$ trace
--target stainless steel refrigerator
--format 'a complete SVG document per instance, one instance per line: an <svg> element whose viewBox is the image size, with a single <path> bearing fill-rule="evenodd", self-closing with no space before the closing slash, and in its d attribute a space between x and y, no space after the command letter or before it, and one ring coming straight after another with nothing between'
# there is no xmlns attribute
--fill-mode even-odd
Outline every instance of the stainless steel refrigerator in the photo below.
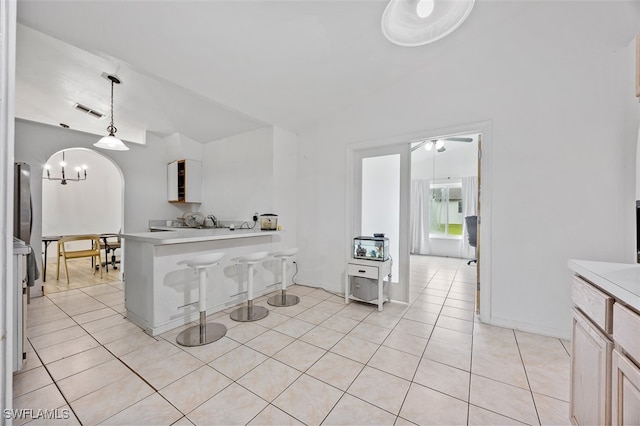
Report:
<svg viewBox="0 0 640 426"><path fill-rule="evenodd" d="M28 245L30 243L32 224L32 219L31 196L30 185L31 173L29 164L18 162L14 166L14 236Z"/></svg>

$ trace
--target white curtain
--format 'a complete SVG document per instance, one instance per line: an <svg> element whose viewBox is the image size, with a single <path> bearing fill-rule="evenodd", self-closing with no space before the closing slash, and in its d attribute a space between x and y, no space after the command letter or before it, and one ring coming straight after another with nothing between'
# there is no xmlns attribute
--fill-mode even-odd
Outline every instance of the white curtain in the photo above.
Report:
<svg viewBox="0 0 640 426"><path fill-rule="evenodd" d="M462 209L463 217L477 215L477 205L478 201L477 197L478 191L478 179L475 175L470 177L465 177L461 178L462 184ZM466 221L463 221L463 240L461 246L461 258L475 258L475 249L468 244Z"/></svg>
<svg viewBox="0 0 640 426"><path fill-rule="evenodd" d="M411 204L410 227L411 244L410 251L413 254L422 254L427 255L431 253L429 238L430 215L429 211L430 203L430 180L412 180L411 185Z"/></svg>

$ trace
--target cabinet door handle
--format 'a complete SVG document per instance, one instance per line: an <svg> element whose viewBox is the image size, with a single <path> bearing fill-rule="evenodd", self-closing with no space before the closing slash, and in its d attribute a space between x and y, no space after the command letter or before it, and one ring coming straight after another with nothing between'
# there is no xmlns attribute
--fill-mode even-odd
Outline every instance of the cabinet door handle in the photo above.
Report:
<svg viewBox="0 0 640 426"><path fill-rule="evenodd" d="M365 273L367 271L365 270L360 270L357 272L361 273Z"/></svg>

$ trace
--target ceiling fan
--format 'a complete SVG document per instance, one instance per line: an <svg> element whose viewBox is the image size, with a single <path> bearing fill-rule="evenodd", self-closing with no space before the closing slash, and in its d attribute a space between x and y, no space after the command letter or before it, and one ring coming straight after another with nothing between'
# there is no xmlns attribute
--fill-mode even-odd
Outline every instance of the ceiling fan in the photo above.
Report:
<svg viewBox="0 0 640 426"><path fill-rule="evenodd" d="M444 152L446 149L444 142L447 141L462 142L469 143L473 141L473 138L465 137L448 137L448 138L425 140L415 140L411 142L418 143L410 149L412 152L424 146L427 151L430 151L435 148L437 152Z"/></svg>

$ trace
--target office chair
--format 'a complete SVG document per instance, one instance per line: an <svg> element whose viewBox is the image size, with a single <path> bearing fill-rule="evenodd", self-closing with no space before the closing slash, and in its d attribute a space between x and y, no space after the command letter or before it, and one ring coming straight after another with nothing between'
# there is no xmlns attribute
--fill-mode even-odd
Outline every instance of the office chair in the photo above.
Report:
<svg viewBox="0 0 640 426"><path fill-rule="evenodd" d="M475 249L477 246L477 216L469 216L465 217L465 220L469 245ZM467 263L469 266L472 262L477 264L477 258L469 261Z"/></svg>
<svg viewBox="0 0 640 426"><path fill-rule="evenodd" d="M112 267L115 271L117 268L117 263L120 263L120 261L116 260L116 250L121 248L120 234L101 234L100 236L101 240L100 244L100 248L105 251L105 260L102 264L106 269L107 274L109 263ZM109 262L109 255L111 252L111 258Z"/></svg>

